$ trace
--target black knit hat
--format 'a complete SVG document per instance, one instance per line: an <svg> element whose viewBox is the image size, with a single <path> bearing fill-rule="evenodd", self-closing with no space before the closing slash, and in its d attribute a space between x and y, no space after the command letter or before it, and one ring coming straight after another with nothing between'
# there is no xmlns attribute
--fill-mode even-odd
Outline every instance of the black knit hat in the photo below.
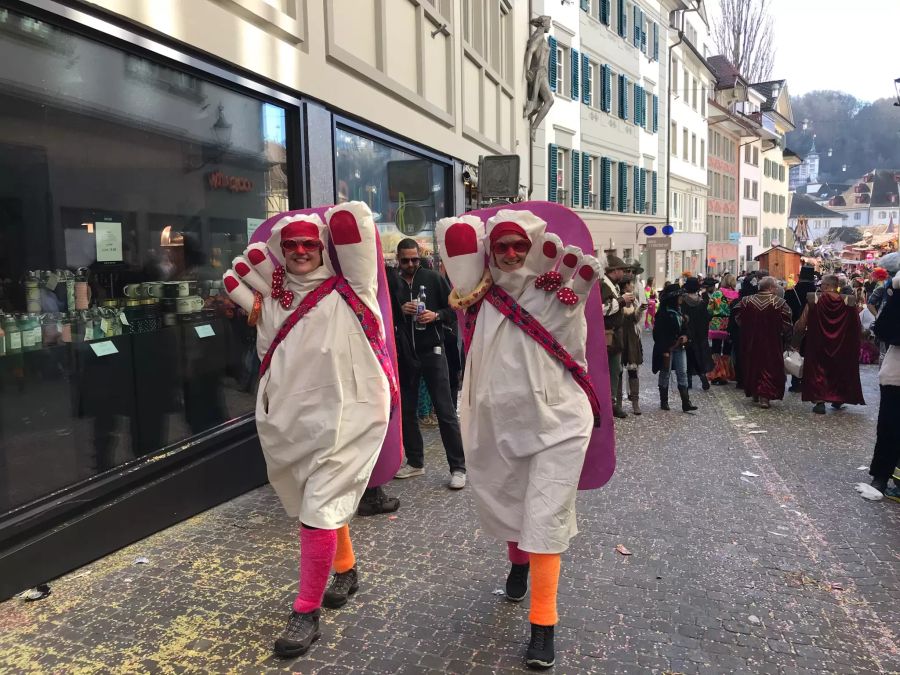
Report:
<svg viewBox="0 0 900 675"><path fill-rule="evenodd" d="M685 281L683 286L684 292L689 293L698 293L701 287L699 278L695 277L688 277Z"/></svg>
<svg viewBox="0 0 900 675"><path fill-rule="evenodd" d="M815 281L814 273L815 269L811 266L803 266L800 271L799 280L802 281Z"/></svg>

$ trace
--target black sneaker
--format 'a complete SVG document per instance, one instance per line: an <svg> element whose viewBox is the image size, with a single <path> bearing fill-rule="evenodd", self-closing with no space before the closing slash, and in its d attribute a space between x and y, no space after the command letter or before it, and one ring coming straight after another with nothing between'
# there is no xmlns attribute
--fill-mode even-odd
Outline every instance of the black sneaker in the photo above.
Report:
<svg viewBox="0 0 900 675"><path fill-rule="evenodd" d="M874 478L871 482L871 486L883 493L887 490L888 486L888 478Z"/></svg>
<svg viewBox="0 0 900 675"><path fill-rule="evenodd" d="M826 414L826 409L824 403L820 402L815 404L813 408L813 413L822 415Z"/></svg>
<svg viewBox="0 0 900 675"><path fill-rule="evenodd" d="M397 511L400 505L400 500L395 497L389 497L384 491L382 487L378 487L373 489L367 489L364 493L357 510L358 516L370 516L387 513L391 513Z"/></svg>
<svg viewBox="0 0 900 675"><path fill-rule="evenodd" d="M324 607L335 609L342 607L347 603L349 596L355 594L358 590L359 586L357 569L354 567L343 573L334 573L330 587L325 592L322 603Z"/></svg>
<svg viewBox="0 0 900 675"><path fill-rule="evenodd" d="M527 562L526 564L512 564L506 583L506 599L512 602L521 602L526 596L528 588L528 578L530 566Z"/></svg>
<svg viewBox="0 0 900 675"><path fill-rule="evenodd" d="M542 626L531 623L531 639L526 652L526 666L532 669L541 670L552 668L555 662L554 641L554 626Z"/></svg>
<svg viewBox="0 0 900 675"><path fill-rule="evenodd" d="M274 644L274 652L276 656L284 658L291 658L304 655L315 641L319 639L321 635L319 628L320 609L316 609L312 612L304 613L292 611L287 625L284 631Z"/></svg>

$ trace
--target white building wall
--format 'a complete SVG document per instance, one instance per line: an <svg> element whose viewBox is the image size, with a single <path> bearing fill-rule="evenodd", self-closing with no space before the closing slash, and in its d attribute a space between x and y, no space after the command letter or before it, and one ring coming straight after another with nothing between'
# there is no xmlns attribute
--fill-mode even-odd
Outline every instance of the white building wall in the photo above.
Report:
<svg viewBox="0 0 900 675"><path fill-rule="evenodd" d="M669 75L669 84L672 94L669 150L671 165L669 198L670 220L676 231L672 238L672 249L670 253L669 278L675 278L685 270L698 275L706 271L706 203L708 191L707 179L708 99L714 90L714 77L697 56L683 40L679 45L679 35L673 31L671 38L672 48L672 65ZM708 53L709 28L696 12L684 12L684 41L690 36L696 40L694 45L701 54Z"/></svg>
<svg viewBox="0 0 900 675"><path fill-rule="evenodd" d="M451 0L277 0L93 0L92 4L315 99L437 151L475 165L482 154L524 153L528 142L527 122L522 117L525 93L522 66L529 28L526 3L509 0L455 2ZM527 183L528 162L521 162L520 182Z"/></svg>
<svg viewBox="0 0 900 675"><path fill-rule="evenodd" d="M625 1L626 37L618 34L618 0L612 0L609 25L600 21L600 1L591 0L583 10L580 1L565 5L555 0L536 0L532 5L533 16L547 14L554 20L551 33L565 50L563 92L556 95L554 105L539 129L532 147L535 188L531 198L547 198L549 193L549 155L551 144L563 150L562 186L568 204L578 212L590 228L597 251L613 250L621 257L638 257L647 239L641 232L643 224L654 223L660 230L664 222L666 185L665 180L666 56L668 11L659 0L641 0L637 4L646 23L647 42L645 51L634 45L634 1ZM585 103L582 89L577 99L571 97L571 48L577 49L580 57L586 56L592 70L590 103ZM590 176L589 197L586 201L580 185L578 204L572 204L572 151L577 151L582 159L579 174L583 178L585 153L589 156ZM616 163L612 169L612 208L605 211L601 197L601 162L604 157ZM633 171L634 166L647 170L644 202L651 205L645 212L635 211ZM619 211L617 163L628 165L628 188L627 211ZM645 89L646 130L634 122L634 83ZM602 66L610 67L612 74L611 111L602 110ZM628 113L625 119L619 116L618 75L624 75L628 82ZM652 170L657 174L657 195L656 214L652 213ZM653 23L658 26L659 60L653 59ZM656 94L658 130L653 132L652 97ZM583 69L583 58L578 67Z"/></svg>

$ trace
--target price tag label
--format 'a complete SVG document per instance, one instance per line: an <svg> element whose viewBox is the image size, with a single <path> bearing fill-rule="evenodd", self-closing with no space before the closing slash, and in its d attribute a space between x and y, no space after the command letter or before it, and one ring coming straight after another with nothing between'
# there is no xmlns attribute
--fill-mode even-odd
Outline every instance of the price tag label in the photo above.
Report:
<svg viewBox="0 0 900 675"><path fill-rule="evenodd" d="M124 312L120 312L118 316L120 323L125 326L129 326L130 324Z"/></svg>
<svg viewBox="0 0 900 675"><path fill-rule="evenodd" d="M211 325L207 324L195 326L196 335L200 338L205 338L210 337L215 335L214 330Z"/></svg>
<svg viewBox="0 0 900 675"><path fill-rule="evenodd" d="M97 357L112 355L118 353L118 350L112 341L104 341L94 342L89 345Z"/></svg>
<svg viewBox="0 0 900 675"><path fill-rule="evenodd" d="M54 292L59 280L59 276L55 272L51 272L48 277L46 284L47 291Z"/></svg>

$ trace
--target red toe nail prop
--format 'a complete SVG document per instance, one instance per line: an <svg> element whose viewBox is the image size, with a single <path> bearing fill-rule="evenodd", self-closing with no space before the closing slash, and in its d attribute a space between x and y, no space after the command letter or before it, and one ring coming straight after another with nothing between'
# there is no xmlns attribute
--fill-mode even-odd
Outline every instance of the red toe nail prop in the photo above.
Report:
<svg viewBox="0 0 900 675"><path fill-rule="evenodd" d="M473 227L466 223L455 223L448 228L445 235L445 246L448 257L455 257L461 255L471 254L477 252L477 238L476 233Z"/></svg>
<svg viewBox="0 0 900 675"><path fill-rule="evenodd" d="M336 245L356 244L361 242L361 234L356 219L350 211L344 210L333 214L329 223L332 242Z"/></svg>
<svg viewBox="0 0 900 675"><path fill-rule="evenodd" d="M548 241L543 244L543 252L546 257L551 258L555 258L557 254L557 247L552 241Z"/></svg>
<svg viewBox="0 0 900 675"><path fill-rule="evenodd" d="M226 288L229 293L234 291L238 286L240 282L234 277L229 275L224 277L224 284Z"/></svg>
<svg viewBox="0 0 900 675"><path fill-rule="evenodd" d="M260 249L250 249L247 253L247 257L253 265L257 265L261 263L265 260L265 253Z"/></svg>
<svg viewBox="0 0 900 675"><path fill-rule="evenodd" d="M237 273L242 277L246 276L251 270L251 269L246 263L242 262L238 262L234 268Z"/></svg>
<svg viewBox="0 0 900 675"><path fill-rule="evenodd" d="M594 270L588 265L584 265L579 271L579 275L586 281L590 281L594 276Z"/></svg>
<svg viewBox="0 0 900 675"><path fill-rule="evenodd" d="M556 295L558 300L563 304L569 306L575 305L578 301L578 297L571 288L566 287L558 290Z"/></svg>
<svg viewBox="0 0 900 675"><path fill-rule="evenodd" d="M570 268L574 268L578 261L578 257L573 253L569 253L564 256L562 261L565 266Z"/></svg>

